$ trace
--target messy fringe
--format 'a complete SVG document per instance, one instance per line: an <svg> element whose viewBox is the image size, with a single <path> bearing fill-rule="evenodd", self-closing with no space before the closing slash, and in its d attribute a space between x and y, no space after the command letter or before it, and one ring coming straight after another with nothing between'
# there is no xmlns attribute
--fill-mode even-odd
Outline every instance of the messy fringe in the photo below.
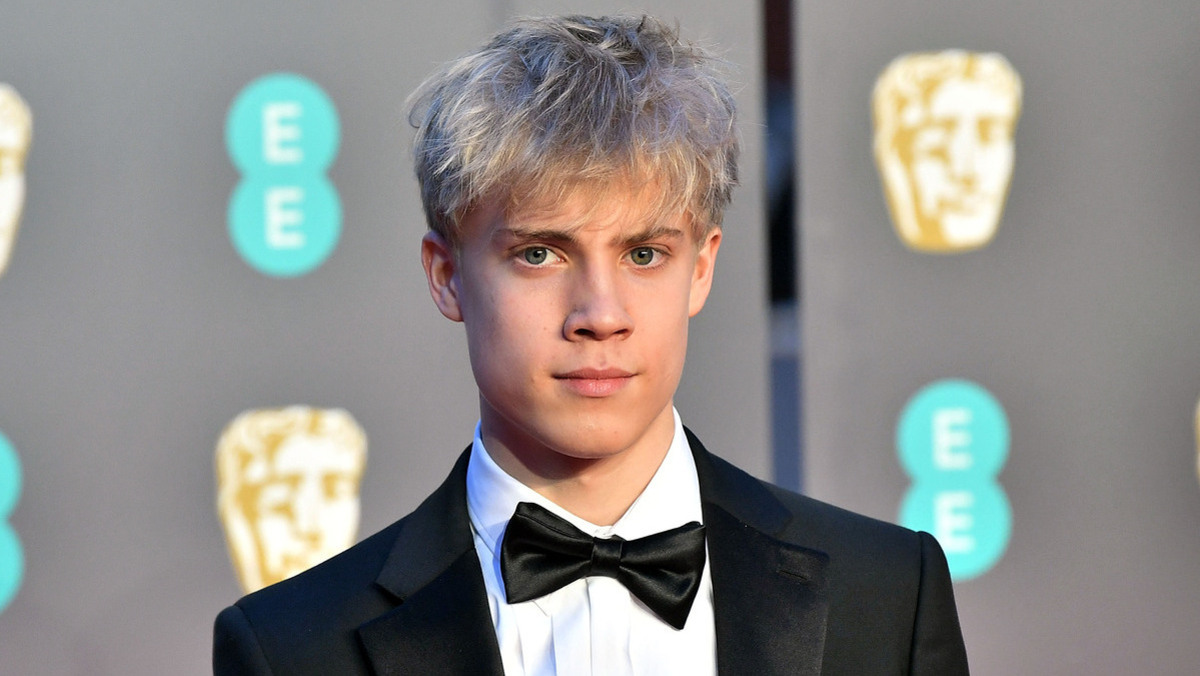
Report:
<svg viewBox="0 0 1200 676"><path fill-rule="evenodd" d="M415 168L429 227L455 244L463 215L483 198L500 199L511 207L517 202L552 203L582 187L593 192L607 192L613 185L655 186L650 198L651 218L685 213L700 234L719 225L737 179L738 143L734 100L717 68L724 64L703 48L680 40L676 31L654 18L625 16L593 18L577 17L522 19L478 51L455 61L425 82L411 97Z"/></svg>

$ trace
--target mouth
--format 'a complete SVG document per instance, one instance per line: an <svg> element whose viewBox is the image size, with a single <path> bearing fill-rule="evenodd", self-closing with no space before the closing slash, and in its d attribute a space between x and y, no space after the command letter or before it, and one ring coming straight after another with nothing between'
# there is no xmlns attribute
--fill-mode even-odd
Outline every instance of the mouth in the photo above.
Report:
<svg viewBox="0 0 1200 676"><path fill-rule="evenodd" d="M609 396L618 392L628 384L635 374L621 369L611 368L600 369L592 368L582 368L554 375L555 379L559 381L570 390L582 396L596 398Z"/></svg>

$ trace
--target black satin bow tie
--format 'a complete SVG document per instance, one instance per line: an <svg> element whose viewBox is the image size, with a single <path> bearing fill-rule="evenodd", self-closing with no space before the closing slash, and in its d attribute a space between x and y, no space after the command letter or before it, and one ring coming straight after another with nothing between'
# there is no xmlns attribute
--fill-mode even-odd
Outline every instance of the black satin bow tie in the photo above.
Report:
<svg viewBox="0 0 1200 676"><path fill-rule="evenodd" d="M521 502L506 529L501 550L501 570L509 603L523 602L544 596L578 579L590 576L607 576L617 580L662 619L676 629L683 629L698 590L705 559L704 527L695 521L673 529L634 540L593 538L539 505Z"/></svg>

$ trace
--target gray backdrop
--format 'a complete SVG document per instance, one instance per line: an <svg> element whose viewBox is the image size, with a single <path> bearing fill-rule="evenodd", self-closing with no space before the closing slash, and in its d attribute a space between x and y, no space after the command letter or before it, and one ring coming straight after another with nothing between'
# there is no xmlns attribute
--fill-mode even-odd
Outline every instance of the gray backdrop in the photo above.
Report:
<svg viewBox="0 0 1200 676"><path fill-rule="evenodd" d="M356 3L352 10L317 2L14 2L5 3L0 19L0 77L28 99L36 117L26 210L13 261L0 280L0 430L12 441L24 468L23 494L10 519L25 549L25 580L16 598L0 616L0 672L42 674L206 673L212 617L239 594L214 510L213 449L221 429L242 410L297 403L350 409L370 436L369 474L363 485L363 535L409 510L439 480L469 436L476 409L460 328L442 319L429 301L415 255L423 226L407 164L403 98L431 68L478 43L512 13L614 10L616 3ZM1119 2L901 3L811 1L799 3L806 475L813 494L892 521L909 482L895 456L893 428L906 399L933 379L965 376L987 387L1004 405L1012 426L1012 450L1000 480L1013 504L1013 540L993 570L956 588L975 673L1187 673L1198 662L1200 515L1192 418L1200 388L1200 233L1198 212L1200 8L1180 0L1135 8ZM1025 79L1024 111L1018 127L1016 169L1004 221L993 244L976 253L938 258L909 252L892 233L871 155L869 95L879 71L898 54L947 47L1002 51ZM747 153L712 300L694 326L690 364L678 403L686 420L718 451L763 476L768 458L758 12L749 4L661 1L646 6L723 45L739 67ZM241 262L226 235L225 208L239 177L222 142L227 107L249 81L277 70L303 73L330 94L341 116L341 152L329 173L346 211L341 244L321 269L290 281L267 278Z"/></svg>
<svg viewBox="0 0 1200 676"><path fill-rule="evenodd" d="M478 410L460 327L443 319L429 300L417 253L424 226L409 166L403 99L434 66L477 45L514 13L610 12L622 8L611 2L151 2L132 0L105 3L8 1L0 11L0 81L12 83L34 110L34 141L27 165L27 204L12 263L0 280L0 430L12 441L24 468L23 493L10 520L24 547L27 570L17 598L0 615L0 672L7 674L207 674L212 619L240 594L215 512L213 452L221 430L242 410L297 404L347 408L370 438L360 534L372 533L407 512L440 481L470 437ZM769 466L765 276L763 248L758 13L727 2L645 2L650 12L679 21L687 34L723 45L737 66L746 142L743 182L728 217L714 295L693 328L689 365L677 403L686 421L716 450L761 476ZM320 85L338 108L342 133L340 152L329 173L345 211L341 243L323 267L291 280L264 277L238 258L226 232L226 203L241 177L227 155L223 134L227 109L240 90L257 77L279 71L300 73Z"/></svg>
<svg viewBox="0 0 1200 676"><path fill-rule="evenodd" d="M1193 422L1200 382L1200 4L1183 0L1167 2L839 2L801 1L799 19L801 201L806 469L810 493L891 521L910 482L898 464L893 435L902 406L922 385L945 377L969 378L989 389L1006 408L1012 431L1011 452L999 479L1012 504L1013 530L1007 553L989 573L955 587L974 674L1193 674L1200 663L1200 527L1200 503ZM940 257L913 253L893 234L872 156L870 98L876 76L899 54L953 47L1005 54L1024 80L1024 110L1017 128L1015 171L1004 219L992 244L976 253Z"/></svg>

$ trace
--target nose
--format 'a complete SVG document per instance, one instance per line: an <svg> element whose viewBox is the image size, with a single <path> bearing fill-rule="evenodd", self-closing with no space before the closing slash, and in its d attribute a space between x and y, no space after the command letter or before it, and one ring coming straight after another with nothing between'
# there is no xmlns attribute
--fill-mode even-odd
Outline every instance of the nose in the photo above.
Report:
<svg viewBox="0 0 1200 676"><path fill-rule="evenodd" d="M579 277L572 282L570 311L564 323L564 338L571 341L604 340L627 337L633 330L633 320L627 309L621 289L615 272L593 269L580 272Z"/></svg>

